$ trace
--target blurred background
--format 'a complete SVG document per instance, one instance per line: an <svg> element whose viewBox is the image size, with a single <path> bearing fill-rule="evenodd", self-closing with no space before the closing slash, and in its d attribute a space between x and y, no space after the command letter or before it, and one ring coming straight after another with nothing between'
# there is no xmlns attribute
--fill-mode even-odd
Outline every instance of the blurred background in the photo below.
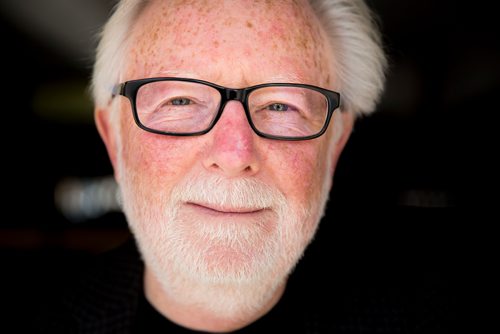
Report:
<svg viewBox="0 0 500 334"><path fill-rule="evenodd" d="M377 230L376 236L391 232L390 228L375 229L385 218L406 227L400 246L412 238L420 238L424 246L418 251L445 249L439 258L448 263L459 260L449 252L467 247L459 240L475 222L470 220L466 225L455 224L467 208L481 212L494 202L483 189L495 190L490 156L499 149L489 147L494 143L493 116L498 110L497 96L500 85L500 41L497 13L486 0L478 0L465 6L451 0L369 0L369 4L378 13L390 62L386 92L376 114L359 120L339 164L326 221L337 212L349 213L341 224L351 223L363 237L350 237L353 242L370 241L369 233ZM98 31L108 16L115 0L0 0L0 28L3 46L0 55L2 78L2 148L4 217L0 222L0 259L11 269L4 279L9 284L28 281L31 275L58 267L70 255L96 253L112 248L128 237L128 230L116 203L112 170L104 148L93 123L93 107L87 90ZM372 226L365 229L356 218Z"/></svg>
<svg viewBox="0 0 500 334"><path fill-rule="evenodd" d="M455 1L407 0L370 0L369 4L378 13L390 62L386 92L376 114L359 120L339 165L330 206L347 207L412 207L435 208L466 207L484 202L483 194L477 190L489 168L483 157L483 149L488 146L488 121L497 108L494 98L500 85L500 62L499 31L494 12L486 7L487 1L478 1L475 6L459 6ZM15 214L15 218L2 220L0 228L9 230L30 229L33 233L31 241L2 236L0 244L40 242L34 230L50 233L78 225L90 226L97 219L99 228L109 224L114 228L122 223L114 195L115 189L110 164L93 122L93 109L88 87L97 35L116 0L59 0L29 1L1 0L0 5L0 25L4 46L0 56L2 67L3 138L6 209Z"/></svg>

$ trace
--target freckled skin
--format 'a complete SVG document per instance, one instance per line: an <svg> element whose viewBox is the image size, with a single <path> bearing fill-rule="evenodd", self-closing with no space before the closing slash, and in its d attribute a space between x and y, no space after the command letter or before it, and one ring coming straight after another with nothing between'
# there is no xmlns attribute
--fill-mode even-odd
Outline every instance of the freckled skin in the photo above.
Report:
<svg viewBox="0 0 500 334"><path fill-rule="evenodd" d="M168 1L154 0L145 8L131 31L127 65L122 74L122 81L151 77L166 76L186 77L205 80L224 86L236 88L271 82L284 82L303 83L339 90L334 69L335 58L324 31L305 0L252 0ZM119 183L134 183L134 189L146 203L159 203L158 194L165 194L183 179L213 173L228 179L255 178L279 190L293 209L302 207L304 203L319 203L322 186L333 173L335 164L352 125L351 115L337 112L333 118L343 118L345 136L334 136L332 123L324 135L313 140L292 142L264 139L255 134L248 123L242 105L235 101L228 102L219 121L209 133L201 136L181 137L157 135L142 130L135 125L129 101L120 97L120 127L109 126L109 114L97 110L97 123L114 164L116 177ZM321 212L312 212L301 226L305 235L311 235L317 225ZM160 289L153 279L144 279L153 286L148 298L161 298ZM190 309L185 319L202 321L208 312L193 318ZM117 129L122 151L117 149L114 140ZM273 304L284 290L278 288ZM237 327L211 327L218 331ZM120 155L121 164L116 163L115 155ZM167 305L156 299L153 305ZM312 211L318 206L310 205ZM122 169L116 166L127 166Z"/></svg>
<svg viewBox="0 0 500 334"><path fill-rule="evenodd" d="M240 87L269 82L283 81L308 83L333 89L330 85L331 77L335 80L333 71L328 71L332 59L322 31L312 13L287 1L256 2L248 1L193 3L188 6L176 3L166 7L163 1L156 1L145 10L135 26L132 36L133 41L125 80L168 75L163 73L174 70L179 73L173 76L195 77L231 87ZM132 170L140 171L141 176L153 187L169 188L188 173L214 172L221 173L227 177L255 177L278 188L291 201L297 203L317 200L328 156L327 147L331 132L315 140L295 142L275 141L258 137L251 129L239 103L229 103L215 128L207 135L195 137L174 137L155 135L141 130L135 126L127 102L123 106L122 129L123 157ZM248 17L243 17L246 7L250 7Z"/></svg>
<svg viewBox="0 0 500 334"><path fill-rule="evenodd" d="M335 74L329 70L332 56L322 30L311 11L287 1L256 2L252 1L211 1L204 4L193 2L186 6L182 0L165 7L164 1L155 1L144 11L133 30L129 64L124 80L158 76L168 76L169 71L176 71L174 76L193 77L232 87L241 87L268 82L302 82L330 88L329 78ZM293 202L316 200L326 165L327 149L330 132L316 140L295 142L275 141L258 137L251 129L244 115L242 106L237 103L229 103L215 128L207 135L195 137L175 137L161 136L145 132L135 127L123 126L124 156L127 164L140 170L142 175L151 178L150 184L169 188L180 178L185 177L186 171L197 173L203 169L224 174L228 177L255 177L277 187ZM220 165L237 166L249 165L257 171L248 175L243 171L225 173ZM125 112L122 121L125 125L134 123L130 112Z"/></svg>

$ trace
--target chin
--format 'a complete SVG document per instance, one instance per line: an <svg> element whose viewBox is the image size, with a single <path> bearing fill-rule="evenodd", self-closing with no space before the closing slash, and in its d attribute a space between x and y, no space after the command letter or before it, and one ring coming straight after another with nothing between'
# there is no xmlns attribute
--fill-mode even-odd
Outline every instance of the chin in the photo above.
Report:
<svg viewBox="0 0 500 334"><path fill-rule="evenodd" d="M180 303L202 307L221 317L231 319L244 318L260 309L270 301L279 287L285 283L288 276L302 255L305 248L312 238L315 228L305 232L303 226L305 217L299 213L293 220L277 214L275 220L246 224L219 224L188 221L179 218L178 210L171 210L170 217L163 217L154 223L134 214L137 210L129 210L127 216L145 262L160 283L165 293Z"/></svg>
<svg viewBox="0 0 500 334"><path fill-rule="evenodd" d="M178 271L195 280L218 284L227 283L248 283L261 280L263 275L271 275L280 265L279 247L282 237L278 227L277 217L273 216L262 220L241 221L222 221L222 222L191 220L182 217L169 224L170 228L167 237L170 241L170 246L168 251L172 266Z"/></svg>
<svg viewBox="0 0 500 334"><path fill-rule="evenodd" d="M282 195L274 193L267 197L274 199L263 205L272 209L249 215L208 215L204 212L193 211L184 205L187 201L171 194L160 196L151 192L141 193L136 189L146 189L129 184L121 189L125 214L145 263L160 284L166 296L178 303L208 310L222 317L247 317L268 303L279 288L285 284L287 278L301 257L305 249L314 236L320 217L320 201L313 201L305 206L295 203L288 203ZM253 184L250 188L240 183L241 193L247 196L244 203L248 203L248 196L257 198L256 203L261 203L266 193L272 192L265 187ZM232 184L220 189L219 193L236 192ZM218 191L212 186L201 186L196 189L210 189L209 196ZM263 189L256 195L248 194L250 189ZM165 202L158 201L160 197L170 199ZM179 189L190 188L181 185ZM236 206L233 202L224 203ZM242 196L231 196L236 199Z"/></svg>

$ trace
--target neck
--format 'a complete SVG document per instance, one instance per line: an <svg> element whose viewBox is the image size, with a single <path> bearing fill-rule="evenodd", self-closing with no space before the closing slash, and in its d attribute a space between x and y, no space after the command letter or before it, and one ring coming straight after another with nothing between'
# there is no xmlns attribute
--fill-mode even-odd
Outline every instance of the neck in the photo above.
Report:
<svg viewBox="0 0 500 334"><path fill-rule="evenodd" d="M237 298L241 298L241 287L238 289L232 286L209 286L205 285L201 286L186 285L180 289L165 290L153 272L146 265L144 276L144 288L146 298L156 310L171 321L181 326L195 330L211 332L228 332L240 329L255 321L270 311L280 299L286 286L286 282L284 282L274 289L272 295L266 297L267 301L262 306L257 309L246 310L243 312L225 312L222 314L203 301L212 300L221 294L229 295L233 294ZM196 290L204 296L202 303L196 297ZM210 299L205 297L210 295Z"/></svg>

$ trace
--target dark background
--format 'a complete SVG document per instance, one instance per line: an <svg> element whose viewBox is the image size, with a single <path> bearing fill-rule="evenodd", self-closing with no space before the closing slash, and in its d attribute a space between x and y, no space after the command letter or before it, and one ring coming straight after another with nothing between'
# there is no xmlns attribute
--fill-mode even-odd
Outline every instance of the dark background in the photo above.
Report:
<svg viewBox="0 0 500 334"><path fill-rule="evenodd" d="M386 50L390 58L387 87L377 113L359 120L339 163L329 207L318 238L309 251L322 261L326 258L370 268L380 265L413 273L431 273L444 282L451 301L466 299L480 293L478 283L488 280L489 257L493 247L488 226L498 220L496 212L489 216L484 213L495 207L497 186L491 156L497 155L494 116L499 109L497 99L500 82L500 40L497 15L489 1L481 0L466 5L450 0L372 0L368 3L379 14ZM90 0L13 1L1 0L0 13L2 84L2 122L3 218L0 222L0 259L4 263L1 281L4 296L36 296L36 288L31 288L34 277L43 282L46 272L63 271L66 264L75 258L104 251L113 247L129 236L121 214L108 202L114 191L110 178L112 171L103 145L93 124L91 103L87 89L92 63L95 35L108 15L114 1Z"/></svg>

